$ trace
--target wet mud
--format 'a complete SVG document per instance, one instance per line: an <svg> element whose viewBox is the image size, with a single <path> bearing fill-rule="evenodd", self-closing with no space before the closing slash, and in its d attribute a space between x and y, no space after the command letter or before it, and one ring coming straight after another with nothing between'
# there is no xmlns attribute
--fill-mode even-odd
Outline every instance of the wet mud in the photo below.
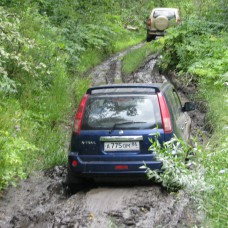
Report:
<svg viewBox="0 0 228 228"><path fill-rule="evenodd" d="M204 217L203 214L197 211L191 198L183 191L172 193L168 192L160 186L151 184L149 185L130 183L116 185L112 185L107 183L94 185L74 194L70 194L63 183L66 175L66 167L62 166L58 166L50 170L35 173L15 187L11 187L1 195L0 202L0 228L31 228L35 227L39 228L54 227L96 228L133 227L143 228L164 227L191 227L200 225ZM144 83L161 82L165 80L169 80L173 82L180 93L183 100L187 100L189 96L195 91L195 88L190 89L175 81L176 79L175 75L161 75L156 65L158 54L149 56L142 66L134 73L125 76L121 72L123 56L131 50L142 46L143 44L139 45L113 56L94 68L90 73L94 85L118 83ZM193 122L193 134L196 134L199 130L203 131L205 110L198 109L191 114Z"/></svg>

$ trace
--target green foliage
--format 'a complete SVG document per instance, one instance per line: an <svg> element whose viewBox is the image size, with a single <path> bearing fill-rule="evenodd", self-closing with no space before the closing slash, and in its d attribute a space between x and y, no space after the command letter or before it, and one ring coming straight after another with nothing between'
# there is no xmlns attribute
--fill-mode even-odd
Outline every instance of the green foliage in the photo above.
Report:
<svg viewBox="0 0 228 228"><path fill-rule="evenodd" d="M227 168L228 160L228 136L227 131L223 128L222 132L218 133L213 136L213 140L211 140L211 148L205 151L204 156L204 164L207 171L205 176L208 183L210 183L213 185L213 189L204 196L204 200L205 206L208 216L207 220L213 222L213 227L227 227L228 223L228 207L227 203L228 195L227 191L228 187L227 179L228 177L228 166Z"/></svg>
<svg viewBox="0 0 228 228"><path fill-rule="evenodd" d="M7 78L7 72L2 69L1 70L0 74L1 72L0 85L0 96L4 96L4 95L16 93L17 89L16 91L16 85L15 81L11 80L8 76Z"/></svg>
<svg viewBox="0 0 228 228"><path fill-rule="evenodd" d="M28 156L29 150L22 151L25 156L20 156L20 149L14 151L20 160L21 166L11 168L5 159L1 174L3 179L6 171L11 169L14 174L9 177L8 181L0 184L1 188L5 188L19 178L24 178L25 174L34 169L42 169L66 162L66 152L69 141L69 133L71 129L71 116L82 95L90 84L90 80L79 76L104 59L108 54L134 43L141 41L142 32L132 34L124 28L125 23L120 13L122 9L112 1L95 1L90 2L70 0L66 1L54 1L32 0L20 1L13 0L9 1L1 1L1 5L0 12L1 17L0 24L1 37L0 54L0 94L1 98L0 111L0 130L13 136L16 131L17 140L23 139L28 148L32 144L37 150L33 157ZM121 45L126 38L130 40L128 44ZM5 147L5 154L9 153L10 147ZM27 164L26 155L30 160L31 165ZM21 167L28 167L22 171ZM0 140L4 140L2 134Z"/></svg>
<svg viewBox="0 0 228 228"><path fill-rule="evenodd" d="M214 87L214 85L202 84L201 87L201 91L202 97L206 100L208 105L207 124L211 126L213 130L213 133L210 142L206 149L202 155L203 159L202 160L205 167L207 171L205 175L207 182L213 184L214 188L211 192L205 195L205 206L207 210L208 214L208 221L212 220L214 227L226 227L228 219L228 209L227 202L228 196L227 192L228 186L227 180L228 176L228 117L228 90L223 86L219 86Z"/></svg>
<svg viewBox="0 0 228 228"><path fill-rule="evenodd" d="M180 77L187 74L193 82L198 82L198 87L199 91L197 95L197 99L204 99L207 103L207 112L205 120L205 127L211 131L212 135L210 139L210 144L207 144L199 155L200 162L205 167L205 181L213 188L201 196L204 201L203 207L207 213L207 225L215 227L226 227L228 219L227 194L227 162L228 158L227 147L227 140L228 134L227 129L228 123L228 119L227 115L228 111L227 100L228 96L227 83L228 61L227 50L227 17L222 16L226 6L221 5L223 1L200 1L201 5L201 9L195 11L195 14L190 16L183 22L181 26L176 29L170 29L167 36L159 40L163 46L163 57L160 65L163 70L174 70L178 72Z"/></svg>
<svg viewBox="0 0 228 228"><path fill-rule="evenodd" d="M193 19L190 20L177 30L170 29L167 37L163 38L164 39L159 41L164 43L164 48L165 54L164 54L161 66L164 69L174 69L179 71L180 73L185 72L189 73L198 77L202 77L209 82L210 81L216 84L223 83L224 76L227 71L228 73L228 61L227 47L228 39L224 32L222 36L216 35L217 31L215 28L211 29L209 25L209 27L204 26L205 24L198 21L198 23Z"/></svg>
<svg viewBox="0 0 228 228"><path fill-rule="evenodd" d="M206 191L208 187L206 185L203 176L203 167L201 167L192 159L191 150L193 150L196 157L196 153L201 152L201 147L196 144L194 149L191 148L188 144L181 140L175 137L171 140L161 145L157 138L152 141L150 138L151 145L149 150L155 153L157 160L163 163L162 169L162 173L158 173L157 170L152 170L145 165L140 168L146 168L146 172L149 179L153 179L154 181L162 184L166 188L170 191L176 191L185 188L185 191L192 193L194 192L200 193L198 192ZM190 160L186 163L186 159ZM191 167L191 170L188 168Z"/></svg>
<svg viewBox="0 0 228 228"><path fill-rule="evenodd" d="M52 38L55 33L58 36L55 30L47 26L45 19L44 20L38 15L31 16L29 11L21 18L20 18L14 14L11 14L1 8L0 9L0 14L2 19L0 22L0 27L2 32L0 38L1 42L0 53L0 70L4 77L2 77L0 82L2 90L0 91L6 95L11 92L16 92L23 93L27 86L31 86L31 81L34 85L34 92L47 88L52 82L56 74L55 69L61 67L56 67L56 64L64 60L64 58L60 51L58 51L59 44L54 42L43 38L46 37ZM34 21L29 23L30 29L27 30L28 21ZM6 81L9 84L6 86Z"/></svg>
<svg viewBox="0 0 228 228"><path fill-rule="evenodd" d="M0 92L2 95L6 95L10 93L16 92L16 86L15 79L18 75L23 74L31 74L37 77L38 72L34 71L34 68L39 67L33 65L31 61L26 61L23 56L26 55L27 50L34 47L34 42L24 37L18 32L19 28L19 24L20 22L16 15L10 14L5 11L0 7L0 15L1 19L0 23L1 35L0 39L1 43L0 50L0 72L2 76L0 79L0 86L1 90ZM41 67L42 70L42 64Z"/></svg>
<svg viewBox="0 0 228 228"><path fill-rule="evenodd" d="M49 22L47 18L39 15L36 10L29 9L25 10L23 16L17 15L0 8L1 17L0 26L1 32L0 61L0 69L1 73L0 82L0 94L1 98L0 111L0 141L4 142L1 156L1 168L0 179L1 177L0 189L5 188L9 184L13 184L19 178L24 178L28 172L35 168L48 167L66 161L66 156L64 152L67 128L60 127L66 116L72 108L71 98L73 89L70 85L70 78L66 70L66 61L68 54L62 50L62 38L57 28L50 26ZM9 158L15 158L16 161L15 166L10 165Z"/></svg>
<svg viewBox="0 0 228 228"><path fill-rule="evenodd" d="M65 48L71 57L68 60L68 68L71 74L77 73L77 69L81 69L81 65L83 65L83 56L87 55L87 50L91 50L97 52L103 56L107 56L115 51L115 43L119 41L119 36L123 36L125 32L125 26L130 23L141 27L144 26L144 21L139 19L143 14L142 10L144 5L134 0L134 7L129 9L121 7L123 6L122 1L117 1L110 0L102 1L98 0L88 1L87 2L78 0L78 1L73 0L65 1L56 1L52 0L48 1L43 1L37 0L39 9L42 14L47 15L54 24L62 28L62 33L65 38ZM129 21L129 17L134 19Z"/></svg>
<svg viewBox="0 0 228 228"><path fill-rule="evenodd" d="M0 190L4 189L6 187L10 184L15 185L18 179L18 178L22 178L26 177L26 167L29 163L31 159L35 157L35 153L37 152L37 148L33 145L29 143L24 139L22 137L18 137L16 133L13 135L6 131L1 131L0 129L0 147L1 151L0 158Z"/></svg>
<svg viewBox="0 0 228 228"><path fill-rule="evenodd" d="M82 78L77 77L75 81L74 92L75 98L75 102L76 106L79 104L82 97L86 92L87 90L91 85L91 79L90 79L86 77L80 77Z"/></svg>
<svg viewBox="0 0 228 228"><path fill-rule="evenodd" d="M137 0L122 2L124 1L102 0L85 1L79 0L70 0L66 1L62 0L58 1L52 0L45 1L41 0L32 0L20 1L12 0L10 1L3 1L2 5L12 8L18 12L20 12L24 15L35 14L41 14L43 18L47 19L56 26L61 29L61 33L64 41L61 45L61 48L65 50L69 54L69 58L66 59L69 72L73 74L77 73L77 69L81 69L83 58L86 54L87 50L91 50L100 53L104 56L108 55L123 47L126 48L129 44L123 44L122 40L126 41L128 36L131 44L135 44L134 37L140 42L142 38L139 39L145 31L145 21L153 6L153 4L148 0L137 1ZM142 31L137 34L127 33L125 27L128 25L137 26ZM28 22L32 24L32 20ZM37 26L37 22L33 23ZM50 23L46 23L47 26Z"/></svg>

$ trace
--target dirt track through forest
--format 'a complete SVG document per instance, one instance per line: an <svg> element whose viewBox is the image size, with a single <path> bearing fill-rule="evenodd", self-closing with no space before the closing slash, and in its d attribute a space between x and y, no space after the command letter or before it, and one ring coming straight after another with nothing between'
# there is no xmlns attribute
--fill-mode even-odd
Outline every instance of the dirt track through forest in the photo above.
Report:
<svg viewBox="0 0 228 228"><path fill-rule="evenodd" d="M96 228L117 227L138 227L142 228L165 227L192 227L199 224L203 220L203 215L194 210L194 203L184 191L180 191L176 193L169 193L157 185L137 185L133 183L114 185L109 184L97 185L72 195L67 195L63 185L63 181L66 174L66 167L59 166L44 172L38 172L26 180L22 181L17 188L10 188L5 192L0 200L0 228L24 227L26 228L33 227L41 228L54 227L92 227ZM93 69L90 73L94 85L117 83L123 82L126 83L142 83L161 82L167 78L159 73L155 65L159 56L156 54L148 57L144 64L135 72L129 75L123 75L121 72L121 60L123 56L131 50L143 46L141 44L118 54L108 59ZM193 133L203 129L204 110L197 110L191 113L193 120ZM190 89L186 88L171 75L170 79L175 84L181 95L184 99L195 90L194 85Z"/></svg>

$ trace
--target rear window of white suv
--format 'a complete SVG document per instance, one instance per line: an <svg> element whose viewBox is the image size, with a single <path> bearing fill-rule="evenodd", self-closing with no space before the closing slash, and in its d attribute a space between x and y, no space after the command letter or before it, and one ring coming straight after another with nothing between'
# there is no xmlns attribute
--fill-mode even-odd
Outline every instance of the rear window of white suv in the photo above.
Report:
<svg viewBox="0 0 228 228"><path fill-rule="evenodd" d="M109 130L114 128L117 129L149 129L161 126L161 116L158 101L157 95L150 95L146 96L142 95L131 95L99 96L94 95L88 98L84 115L82 123L82 130L94 130L105 129Z"/></svg>
<svg viewBox="0 0 228 228"><path fill-rule="evenodd" d="M175 11L169 10L156 10L154 13L153 17L156 18L160 16L164 16L168 18L169 19L175 18Z"/></svg>

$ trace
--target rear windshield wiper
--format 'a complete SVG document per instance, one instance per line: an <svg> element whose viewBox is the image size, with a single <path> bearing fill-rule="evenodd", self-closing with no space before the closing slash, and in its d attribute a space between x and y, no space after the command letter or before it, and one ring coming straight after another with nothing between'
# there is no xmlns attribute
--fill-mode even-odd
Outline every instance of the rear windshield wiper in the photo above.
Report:
<svg viewBox="0 0 228 228"><path fill-rule="evenodd" d="M114 123L114 124L110 131L109 130L110 135L114 129L115 131L116 126L120 125L131 124L146 123L148 122L144 122L130 121L124 121L126 122L122 122Z"/></svg>

